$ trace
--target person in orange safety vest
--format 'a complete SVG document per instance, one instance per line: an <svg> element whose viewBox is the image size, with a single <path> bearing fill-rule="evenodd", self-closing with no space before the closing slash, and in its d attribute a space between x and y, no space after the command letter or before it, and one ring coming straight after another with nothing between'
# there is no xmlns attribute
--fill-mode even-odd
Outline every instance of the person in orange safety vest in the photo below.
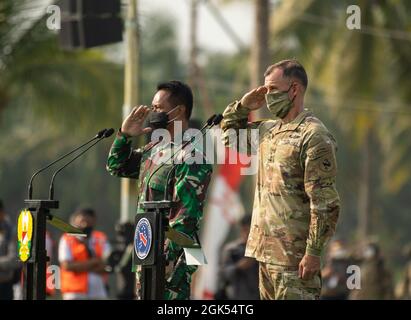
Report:
<svg viewBox="0 0 411 320"><path fill-rule="evenodd" d="M65 234L60 239L58 254L61 270L60 269L61 281L61 291L63 299L67 300L88 299L104 299L108 298L107 287L107 277L105 260L108 258L111 252L111 247L104 232L93 230L96 224L96 215L94 210L89 208L83 208L78 210L72 215L71 220L72 225L81 229L87 234L87 237L82 237Z"/></svg>

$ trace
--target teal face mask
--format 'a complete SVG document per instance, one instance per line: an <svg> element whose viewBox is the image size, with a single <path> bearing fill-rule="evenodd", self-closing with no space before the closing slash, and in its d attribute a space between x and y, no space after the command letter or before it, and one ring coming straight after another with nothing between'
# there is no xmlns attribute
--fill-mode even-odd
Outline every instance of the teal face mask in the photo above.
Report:
<svg viewBox="0 0 411 320"><path fill-rule="evenodd" d="M281 118L282 120L285 116L286 117L293 105L294 97L291 101L289 98L288 93L291 88L291 85L290 88L286 91L275 91L268 93L265 95L267 106L271 114L275 117Z"/></svg>

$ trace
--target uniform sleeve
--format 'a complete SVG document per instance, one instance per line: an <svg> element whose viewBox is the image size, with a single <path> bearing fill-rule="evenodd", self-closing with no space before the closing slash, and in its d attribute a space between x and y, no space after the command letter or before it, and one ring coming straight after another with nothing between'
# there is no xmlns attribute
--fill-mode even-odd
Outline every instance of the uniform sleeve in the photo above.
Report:
<svg viewBox="0 0 411 320"><path fill-rule="evenodd" d="M223 114L223 119L221 123L221 128L223 131L222 139L225 146L232 148L241 153L249 155L252 154L256 154L258 148L259 138L258 130L251 130L258 128L262 121L248 123L249 109L241 105L240 101L235 101L228 105ZM239 137L245 137L240 139Z"/></svg>
<svg viewBox="0 0 411 320"><path fill-rule="evenodd" d="M142 152L140 149L132 150L131 144L131 140L124 135L118 132L114 141L111 147L108 158L106 168L110 174L115 176L131 178L138 179L139 173L140 163L142 156Z"/></svg>
<svg viewBox="0 0 411 320"><path fill-rule="evenodd" d="M310 202L310 223L306 249L307 254L316 256L320 256L329 239L333 236L338 218L340 209L340 201L336 186L337 163L336 162L336 142L330 134L323 132L313 134L303 148L303 161L305 169L304 180L305 191L309 198Z"/></svg>
<svg viewBox="0 0 411 320"><path fill-rule="evenodd" d="M174 187L175 201L181 204L178 208L178 211L173 214L173 217L170 221L170 227L193 238L196 231L199 230L199 225L203 215L203 209L207 191L212 172L212 166L208 164L190 164L183 163L182 165L177 167L175 177L176 178ZM172 260L176 258L181 249L175 243L171 242L169 244L169 259Z"/></svg>

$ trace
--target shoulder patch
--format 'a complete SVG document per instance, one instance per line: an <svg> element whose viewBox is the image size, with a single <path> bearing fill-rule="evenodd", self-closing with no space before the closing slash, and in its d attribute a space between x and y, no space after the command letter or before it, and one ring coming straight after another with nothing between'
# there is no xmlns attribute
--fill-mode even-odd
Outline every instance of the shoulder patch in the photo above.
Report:
<svg viewBox="0 0 411 320"><path fill-rule="evenodd" d="M319 166L320 170L327 173L333 171L334 167L333 161L331 161L329 157L326 156L321 159L320 160Z"/></svg>

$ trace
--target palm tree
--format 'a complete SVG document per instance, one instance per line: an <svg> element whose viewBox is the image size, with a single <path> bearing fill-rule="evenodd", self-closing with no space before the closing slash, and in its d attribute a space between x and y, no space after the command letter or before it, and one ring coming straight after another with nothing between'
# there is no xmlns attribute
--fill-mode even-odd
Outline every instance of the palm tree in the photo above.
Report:
<svg viewBox="0 0 411 320"><path fill-rule="evenodd" d="M111 89L122 87L121 68L113 63L105 62L102 53L96 50L72 52L65 52L59 49L56 35L46 28L46 16L41 17L28 24L23 22L33 15L34 9L42 9L40 1L22 1L4 0L0 6L0 46L4 49L0 53L0 63L2 74L0 81L0 111L5 108L15 103L24 104L36 111L35 113L51 120L50 125L65 125L88 130L107 125L109 116L114 116L118 111L120 92ZM87 115L93 115L93 121L91 124ZM101 112L102 108L112 113Z"/></svg>

